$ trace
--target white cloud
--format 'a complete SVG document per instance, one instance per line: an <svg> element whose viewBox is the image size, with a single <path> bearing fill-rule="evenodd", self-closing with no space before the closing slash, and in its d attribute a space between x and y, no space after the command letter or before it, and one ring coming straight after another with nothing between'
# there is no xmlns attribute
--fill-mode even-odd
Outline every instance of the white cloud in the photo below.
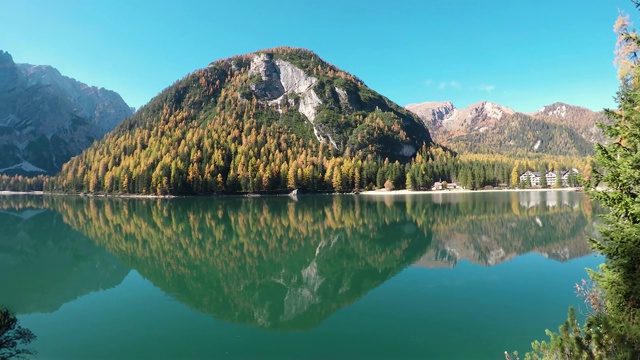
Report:
<svg viewBox="0 0 640 360"><path fill-rule="evenodd" d="M477 87L479 91L480 90L486 92L491 92L495 90L495 86L493 85L481 85Z"/></svg>
<svg viewBox="0 0 640 360"><path fill-rule="evenodd" d="M424 85L429 86L433 84L433 80L429 79L428 79L424 81Z"/></svg>

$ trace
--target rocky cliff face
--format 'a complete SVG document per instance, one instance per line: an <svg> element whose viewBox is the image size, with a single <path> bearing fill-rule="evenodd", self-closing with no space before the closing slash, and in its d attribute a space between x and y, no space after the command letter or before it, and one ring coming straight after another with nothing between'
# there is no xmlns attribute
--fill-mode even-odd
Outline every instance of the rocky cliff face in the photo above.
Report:
<svg viewBox="0 0 640 360"><path fill-rule="evenodd" d="M418 115L430 129L439 127L445 119L447 119L456 109L454 105L448 101L443 102L427 102L410 104L406 105L406 109Z"/></svg>
<svg viewBox="0 0 640 360"><path fill-rule="evenodd" d="M494 126L502 119L509 115L515 114L515 111L509 108L486 101L482 101L471 105L463 109L458 109L450 102L428 102L417 104L410 104L405 107L419 116L428 128L437 132L438 130L451 132L470 131L485 131L489 128Z"/></svg>
<svg viewBox="0 0 640 360"><path fill-rule="evenodd" d="M282 115L284 105L295 109L309 121L313 128L313 134L318 141L328 144L336 150L344 150L344 144L341 145L336 137L336 130L334 124L328 124L325 120L322 111L330 109L332 113L349 114L355 111L371 111L370 107L387 111L391 111L390 107L382 98L378 99L362 101L360 94L350 85L351 89L345 89L335 84L319 83L319 79L306 73L303 69L281 58L275 58L273 53L256 53L253 57L248 74L251 79L250 89L258 100L275 108ZM395 154L406 157L415 155L417 148L415 144L405 143L396 148ZM406 123L410 123L410 119L402 119Z"/></svg>
<svg viewBox="0 0 640 360"><path fill-rule="evenodd" d="M316 116L318 112L317 107L322 104L322 101L311 87L316 83L318 79L308 75L303 71L285 60L280 59L274 60L272 55L262 53L254 56L250 66L249 75L251 77L259 76L261 80L251 85L251 89L257 98L270 104L277 107L278 111L282 112L280 105L285 96L287 96L286 102L291 106L298 105L298 110L313 126L314 134L319 141L323 142L328 141L334 148L338 149L338 146L329 134L325 135L320 132L314 122ZM287 97L294 95L291 99Z"/></svg>
<svg viewBox="0 0 640 360"><path fill-rule="evenodd" d="M16 64L9 53L0 51L0 155L0 173L35 175L41 173L52 174L59 171L62 164L85 149L96 139L100 138L122 120L132 115L132 111L116 92L87 85L62 75L54 67L23 64Z"/></svg>

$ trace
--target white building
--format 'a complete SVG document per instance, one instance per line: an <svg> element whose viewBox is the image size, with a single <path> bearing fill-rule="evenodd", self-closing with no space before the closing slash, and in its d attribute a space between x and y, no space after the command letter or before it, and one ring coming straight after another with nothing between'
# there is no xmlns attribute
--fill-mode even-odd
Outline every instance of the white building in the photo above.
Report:
<svg viewBox="0 0 640 360"><path fill-rule="evenodd" d="M520 182L527 182L532 186L540 186L541 175L540 172L536 172L528 170L520 174L519 178ZM560 172L561 186L564 187L568 186L569 182L569 178L572 173L577 176L579 172L576 168L571 170L564 170ZM554 187L558 180L558 174L553 171L548 171L544 173L547 186L550 187Z"/></svg>

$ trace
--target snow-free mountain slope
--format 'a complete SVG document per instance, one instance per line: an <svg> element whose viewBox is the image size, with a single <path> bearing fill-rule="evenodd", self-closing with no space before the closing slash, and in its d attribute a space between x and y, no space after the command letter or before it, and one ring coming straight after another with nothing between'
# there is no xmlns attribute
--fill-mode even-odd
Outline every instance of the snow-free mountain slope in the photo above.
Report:
<svg viewBox="0 0 640 360"><path fill-rule="evenodd" d="M22 64L16 64L9 53L0 51L0 155L0 173L34 175L43 173L50 174L57 173L65 162L85 149L96 139L100 138L125 118L132 115L132 111L116 92L88 85L62 75L59 71L50 66Z"/></svg>
<svg viewBox="0 0 640 360"><path fill-rule="evenodd" d="M602 118L586 109L565 105L561 106L545 107L547 112L539 112L532 114L524 114L503 106L486 101L482 101L459 110L451 102L427 102L419 104L410 104L405 107L419 116L430 130L435 141L458 152L485 153L498 153L521 156L530 153L543 153L553 155L586 156L593 152L593 142L599 139L594 123ZM573 109L583 109L578 111Z"/></svg>

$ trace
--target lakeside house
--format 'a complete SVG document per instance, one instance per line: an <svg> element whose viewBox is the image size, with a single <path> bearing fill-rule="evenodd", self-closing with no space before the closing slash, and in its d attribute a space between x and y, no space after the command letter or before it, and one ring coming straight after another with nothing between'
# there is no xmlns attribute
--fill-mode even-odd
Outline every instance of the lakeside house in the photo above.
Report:
<svg viewBox="0 0 640 360"><path fill-rule="evenodd" d="M554 187L558 180L558 174L553 171L548 171L541 175L541 173L528 170L519 175L519 182L529 182L531 186L540 186L541 180L541 176L544 176L548 187ZM569 170L562 170L560 173L561 186L565 187L569 185L569 178L572 174L576 175L580 174L576 168Z"/></svg>
<svg viewBox="0 0 640 360"><path fill-rule="evenodd" d="M459 188L459 185L457 183L453 182L449 183L450 182L435 182L432 187L432 190L442 190L446 188L447 189L455 189Z"/></svg>

